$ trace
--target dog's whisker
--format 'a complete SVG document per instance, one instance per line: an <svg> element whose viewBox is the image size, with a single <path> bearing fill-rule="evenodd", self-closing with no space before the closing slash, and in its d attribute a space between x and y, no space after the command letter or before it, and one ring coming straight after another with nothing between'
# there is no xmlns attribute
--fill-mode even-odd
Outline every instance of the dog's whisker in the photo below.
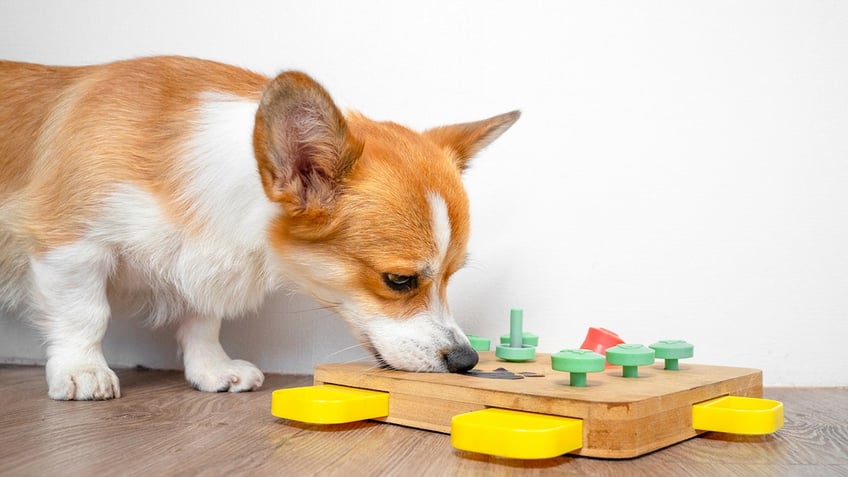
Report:
<svg viewBox="0 0 848 477"><path fill-rule="evenodd" d="M274 314L278 317L285 319L299 320L308 319L322 319L320 320L340 318L340 314L337 310L341 307L334 305L329 306L320 306L312 308L298 309L292 310L290 309ZM284 320L280 320L280 324L284 323Z"/></svg>
<svg viewBox="0 0 848 477"><path fill-rule="evenodd" d="M374 362L369 359L371 358L363 357L364 358L357 359L353 359L341 362L343 363L341 364L361 363ZM365 369L365 371L371 371L380 368L375 365L372 365L371 367Z"/></svg>
<svg viewBox="0 0 848 477"><path fill-rule="evenodd" d="M388 369L378 363L376 363L366 370L367 372L384 373L388 371L390 371L390 369Z"/></svg>
<svg viewBox="0 0 848 477"><path fill-rule="evenodd" d="M304 314L317 312L326 311L331 308L324 306L317 306L315 307L306 308L300 309L287 309L285 313L292 314Z"/></svg>
<svg viewBox="0 0 848 477"><path fill-rule="evenodd" d="M297 313L282 312L278 315L287 319L296 320L323 320L339 318L338 314L328 310L325 312L316 311L312 312L295 312Z"/></svg>
<svg viewBox="0 0 848 477"><path fill-rule="evenodd" d="M484 272L488 272L488 268L486 266L483 262L479 262L473 259L469 258L466 262L464 267L465 269L479 271Z"/></svg>
<svg viewBox="0 0 848 477"><path fill-rule="evenodd" d="M327 360L332 358L332 357L351 350L358 349L365 349L364 345L360 343L353 345L338 350L324 356L323 360ZM361 359L356 359L349 362L359 361Z"/></svg>

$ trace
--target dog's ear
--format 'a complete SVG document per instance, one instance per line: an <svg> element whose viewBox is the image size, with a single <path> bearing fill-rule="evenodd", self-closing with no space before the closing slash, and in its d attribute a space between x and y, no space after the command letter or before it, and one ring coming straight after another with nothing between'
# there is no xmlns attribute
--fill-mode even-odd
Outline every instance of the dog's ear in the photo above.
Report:
<svg viewBox="0 0 848 477"><path fill-rule="evenodd" d="M317 221L329 211L339 191L341 181L350 170L362 152L362 143L352 136L342 115L327 92L309 76L299 72L284 72L272 80L264 90L256 116L254 144L261 179L267 196L272 200L282 204L290 216L307 216Z"/></svg>
<svg viewBox="0 0 848 477"><path fill-rule="evenodd" d="M442 147L451 150L461 171L468 167L470 160L474 155L497 139L519 119L521 111L514 111L496 116L480 121L444 126L431 129L424 132L425 135Z"/></svg>

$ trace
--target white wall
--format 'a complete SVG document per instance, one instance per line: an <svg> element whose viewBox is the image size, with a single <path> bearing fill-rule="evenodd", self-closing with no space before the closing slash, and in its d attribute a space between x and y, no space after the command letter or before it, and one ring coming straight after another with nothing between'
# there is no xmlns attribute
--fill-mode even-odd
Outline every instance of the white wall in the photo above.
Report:
<svg viewBox="0 0 848 477"><path fill-rule="evenodd" d="M171 53L207 57L271 73L293 67L310 72L340 99L377 119L392 119L418 128L480 118L520 107L525 115L501 140L483 152L466 178L473 210L472 265L457 275L451 289L452 307L467 331L493 337L507 331L509 307L524 307L526 328L539 334L543 352L580 345L588 326L606 326L634 343L679 337L696 344L696 362L762 368L768 385L848 385L844 353L848 329L848 3L824 1L508 2L193 1L83 1L7 0L0 3L0 58L60 64L92 63L142 55ZM309 372L313 364L362 357L340 319L302 297L274 296L258 315L225 326L224 341L229 350L269 371ZM106 343L107 358L116 365L179 366L170 330L142 331L132 321L113 322ZM0 357L6 361L38 361L44 358L36 334L17 320L0 320Z"/></svg>

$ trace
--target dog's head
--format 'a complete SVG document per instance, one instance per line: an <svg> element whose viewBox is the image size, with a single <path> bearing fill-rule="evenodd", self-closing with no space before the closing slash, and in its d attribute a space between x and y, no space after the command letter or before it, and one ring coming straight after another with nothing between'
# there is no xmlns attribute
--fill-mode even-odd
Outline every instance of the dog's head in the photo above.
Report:
<svg viewBox="0 0 848 477"><path fill-rule="evenodd" d="M265 90L257 113L254 144L264 189L270 199L281 204L283 211L269 231L272 244L285 266L316 299L341 314L383 366L410 371L460 372L474 367L478 357L452 317L445 289L451 276L464 265L469 234L469 206L460 176L472 156L507 130L520 117L517 111L477 122L441 127L419 133L393 123L375 122L355 113L344 116L320 86L301 73L287 72L276 77Z"/></svg>

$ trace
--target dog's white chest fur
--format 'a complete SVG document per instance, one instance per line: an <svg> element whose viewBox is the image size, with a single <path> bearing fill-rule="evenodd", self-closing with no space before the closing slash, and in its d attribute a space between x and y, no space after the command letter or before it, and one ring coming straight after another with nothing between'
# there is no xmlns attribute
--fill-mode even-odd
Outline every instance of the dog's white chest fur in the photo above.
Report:
<svg viewBox="0 0 848 477"><path fill-rule="evenodd" d="M257 306L278 281L276 266L268 249L267 228L269 221L278 213L277 206L268 200L262 190L251 143L255 103L218 96L208 96L198 114L197 131L179 163L189 178L181 201L192 220L190 227L173 222L155 195L128 184L117 184L84 240L100 245L103 253L112 254L114 259L111 283L113 298L142 297L151 307L151 322L161 323L172 317L188 312L224 317L236 315ZM75 244L52 253L74 253Z"/></svg>

